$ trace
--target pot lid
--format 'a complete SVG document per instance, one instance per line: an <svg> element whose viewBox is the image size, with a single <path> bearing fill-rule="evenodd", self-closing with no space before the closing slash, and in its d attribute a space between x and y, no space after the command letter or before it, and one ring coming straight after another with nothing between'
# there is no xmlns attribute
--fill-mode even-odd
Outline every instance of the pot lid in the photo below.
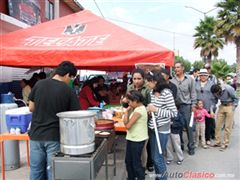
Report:
<svg viewBox="0 0 240 180"><path fill-rule="evenodd" d="M91 111L88 111L80 110L78 111L68 111L57 113L56 115L61 118L80 118L89 117L96 116L96 113Z"/></svg>

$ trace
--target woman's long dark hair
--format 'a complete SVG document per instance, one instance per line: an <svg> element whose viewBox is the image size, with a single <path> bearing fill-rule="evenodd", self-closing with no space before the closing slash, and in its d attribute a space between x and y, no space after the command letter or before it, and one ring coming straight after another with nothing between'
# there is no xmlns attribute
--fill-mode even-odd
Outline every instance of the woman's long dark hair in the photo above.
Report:
<svg viewBox="0 0 240 180"><path fill-rule="evenodd" d="M170 89L170 88L167 82L162 75L160 71L156 70L154 70L149 72L148 72L146 77L147 81L156 81L157 83L154 89L153 88L153 93L157 92L162 93L160 92L164 89Z"/></svg>
<svg viewBox="0 0 240 180"><path fill-rule="evenodd" d="M97 77L93 77L93 78L84 82L83 87L88 86L92 87L90 88L93 89L93 85L94 83L98 83L98 78Z"/></svg>

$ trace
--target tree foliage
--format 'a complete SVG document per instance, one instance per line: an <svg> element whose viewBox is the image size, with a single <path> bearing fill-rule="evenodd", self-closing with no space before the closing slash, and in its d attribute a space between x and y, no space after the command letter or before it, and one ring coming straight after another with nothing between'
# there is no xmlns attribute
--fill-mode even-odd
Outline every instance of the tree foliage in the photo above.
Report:
<svg viewBox="0 0 240 180"><path fill-rule="evenodd" d="M227 74L231 72L231 66L227 64L227 62L225 60L221 59L219 60L213 60L211 66L211 70L213 74L216 74L214 75L218 78L224 78L228 75Z"/></svg>
<svg viewBox="0 0 240 180"><path fill-rule="evenodd" d="M195 70L196 68L200 69L204 68L204 62L201 60L197 61L195 61L192 65L192 66Z"/></svg>
<svg viewBox="0 0 240 180"><path fill-rule="evenodd" d="M238 79L237 82L237 92L240 97L240 0L222 0L221 2L217 3L216 7L217 6L220 11L218 12L217 19L217 23L215 27L215 31L218 36L224 38L226 42L236 43L236 54L237 58L236 60L237 64L237 68L236 70Z"/></svg>
<svg viewBox="0 0 240 180"><path fill-rule="evenodd" d="M212 17L205 16L204 20L201 20L198 27L195 28L196 32L194 35L195 39L194 44L194 49L201 48L200 52L200 56L204 59L205 62L211 63L212 58L213 56L216 57L218 56L218 50L223 48L224 42L222 38L217 37L214 31L214 28L216 24L216 20Z"/></svg>
<svg viewBox="0 0 240 180"><path fill-rule="evenodd" d="M231 65L231 72L236 73L237 68L237 64L235 63Z"/></svg>

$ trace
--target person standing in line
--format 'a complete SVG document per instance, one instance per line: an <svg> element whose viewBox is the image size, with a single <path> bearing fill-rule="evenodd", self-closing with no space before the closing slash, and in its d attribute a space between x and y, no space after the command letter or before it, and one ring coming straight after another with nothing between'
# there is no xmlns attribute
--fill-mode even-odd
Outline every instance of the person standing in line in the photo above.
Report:
<svg viewBox="0 0 240 180"><path fill-rule="evenodd" d="M171 90L170 91L169 86L163 77L160 72L149 72L147 78L147 83L150 89L152 89L151 94L150 92L151 98L151 103L147 106L147 110L155 116L151 117L148 123L148 126L150 130L149 133L150 139L149 139L151 147L151 153L154 164L155 173L157 174L156 180L167 180L167 169L165 160L163 154L166 150L167 143L168 141L168 137L170 133L170 126L171 118L177 117L177 111ZM158 134L157 134L160 140L160 145L163 153L161 154L160 155L159 150L157 144L157 137L154 130L153 118L155 118Z"/></svg>
<svg viewBox="0 0 240 180"><path fill-rule="evenodd" d="M166 164L169 165L173 160L174 159L173 152L175 152L177 157L177 164L180 165L181 165L184 159L183 152L181 148L180 136L179 134L182 130L184 124L184 120L182 115L179 111L176 118L172 118L171 125L171 131L167 145L167 150L166 157L167 159Z"/></svg>
<svg viewBox="0 0 240 180"><path fill-rule="evenodd" d="M74 78L77 72L77 70L73 63L68 61L64 61L59 64L52 78L42 80L37 82L33 88L29 96L29 108L32 113L33 111L31 125L29 133L30 139L30 180L52 180L52 158L53 154L60 151L60 138L59 119L56 114L64 111L79 110L79 101L76 95L67 84L69 83L70 79Z"/></svg>
<svg viewBox="0 0 240 180"><path fill-rule="evenodd" d="M234 88L229 85L225 84L220 85L216 84L218 85L213 85L211 88L211 92L219 99L221 103L217 112L217 117L215 133L215 142L214 147L220 147L221 152L222 151L229 147L230 141L230 137L233 123L234 113L235 108L238 106L238 98L236 95L236 91L235 93ZM225 123L224 130L224 140L222 144L221 135L222 128Z"/></svg>
<svg viewBox="0 0 240 180"><path fill-rule="evenodd" d="M189 155L194 155L194 144L193 131L193 127L190 127L190 123L191 113L196 103L196 98L195 81L194 79L184 73L184 67L182 63L180 62L176 62L174 68L175 66L175 76L170 80L177 86L178 90L178 95L176 101L175 101L177 106L179 106L179 111L183 114L184 118L184 125L187 132L188 140L188 151ZM182 136L182 132L180 133L181 141L181 148L184 149L184 144Z"/></svg>
<svg viewBox="0 0 240 180"><path fill-rule="evenodd" d="M132 90L126 94L126 98L128 102L129 106L125 112L124 115L124 122L125 126L127 129L127 134L126 138L127 140L126 155L125 159L126 167L128 174L128 180L135 180L136 178L139 180L144 180L145 178L145 170L143 166L142 167L141 157L143 149L145 142L148 138L148 132L147 123L148 117L146 108L143 104L144 99L142 94L138 91L136 90Z"/></svg>
<svg viewBox="0 0 240 180"><path fill-rule="evenodd" d="M169 87L172 92L174 99L175 101L177 97L177 86L169 80L173 78L172 77L169 69L162 69L161 72L162 75L166 81L169 86Z"/></svg>
<svg viewBox="0 0 240 180"><path fill-rule="evenodd" d="M145 74L144 70L140 69L134 69L132 72L132 84L130 84L127 88L127 92L132 91L130 90L135 90L140 91L144 98L143 104L146 106L150 103L151 99L150 98L150 90L147 86L145 82ZM143 165L147 170L151 172L154 170L153 165L153 161L151 157L150 143L147 140L146 143L143 149L142 159ZM122 100L123 104L125 101L123 98Z"/></svg>
<svg viewBox="0 0 240 180"><path fill-rule="evenodd" d="M28 98L31 91L31 87L28 85L28 81L26 79L22 79L20 82L20 85L22 89L22 94L23 100L26 104L27 106L29 103L29 102Z"/></svg>
<svg viewBox="0 0 240 180"><path fill-rule="evenodd" d="M198 81L199 75L199 73L200 69L198 68L194 68L192 72L191 77L196 81Z"/></svg>
<svg viewBox="0 0 240 180"><path fill-rule="evenodd" d="M201 143L203 148L206 149L207 147L205 139L205 117L207 117L209 118L214 116L214 114L212 114L210 115L207 110L203 108L204 105L202 100L198 100L197 102L196 109L194 113L194 118L196 122L196 139L195 143L196 141L195 147L197 148L199 143L199 139L201 135Z"/></svg>
<svg viewBox="0 0 240 180"><path fill-rule="evenodd" d="M209 113L214 113L216 109L216 105L218 101L218 99L212 94L211 89L212 85L214 85L214 82L209 80L209 75L207 70L205 69L201 69L199 75L199 82L198 80L195 84L196 89L197 97L198 100L202 100L204 105L204 110L205 108L208 112ZM205 117L206 121L205 120L206 129L205 133L206 143L207 145L211 145L211 139L214 139L215 137L215 121L214 117Z"/></svg>
<svg viewBox="0 0 240 180"><path fill-rule="evenodd" d="M212 81L214 83L212 84L217 84L218 82L218 80L214 74L212 74L211 67L212 66L208 63L207 62L204 66L205 69L207 69L209 75L208 80Z"/></svg>

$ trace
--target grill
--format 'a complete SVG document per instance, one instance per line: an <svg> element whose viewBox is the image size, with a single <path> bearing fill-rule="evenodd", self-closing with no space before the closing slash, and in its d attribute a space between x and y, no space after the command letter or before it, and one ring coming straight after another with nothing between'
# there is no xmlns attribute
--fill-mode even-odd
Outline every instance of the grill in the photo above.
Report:
<svg viewBox="0 0 240 180"><path fill-rule="evenodd" d="M53 160L53 179L56 180L67 180L71 179L80 180L94 180L102 165L105 160L105 179L108 179L108 161L107 157L108 151L108 146L107 139L105 138L96 137L95 140L95 151L91 153L79 155L67 155L62 153L58 153L54 155Z"/></svg>

